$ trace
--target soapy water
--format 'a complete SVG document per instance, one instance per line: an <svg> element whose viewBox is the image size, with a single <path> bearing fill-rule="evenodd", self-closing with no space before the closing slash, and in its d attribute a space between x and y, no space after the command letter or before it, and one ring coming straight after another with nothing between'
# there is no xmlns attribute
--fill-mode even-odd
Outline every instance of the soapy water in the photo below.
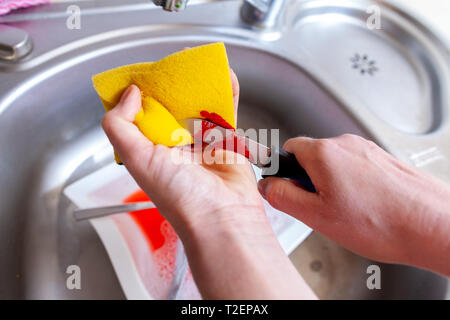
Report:
<svg viewBox="0 0 450 320"><path fill-rule="evenodd" d="M150 295L156 299L165 299L175 279L175 265L177 257L177 247L180 243L176 234L173 228L165 218L161 215L157 209L147 209L117 216L123 222L118 223L119 227L130 248L140 276ZM191 273L189 269L187 274L182 281L182 288L177 296L180 299L201 299ZM283 216L274 212L270 209L270 205L265 202L266 212L274 232L277 234L285 227L289 220L283 219ZM126 203L142 201L150 201L149 197L141 190L140 190L127 197L124 201ZM124 227L123 219L129 219L128 223L134 225L134 228ZM260 169L256 168L256 176L260 177Z"/></svg>
<svg viewBox="0 0 450 320"><path fill-rule="evenodd" d="M175 278L175 265L177 257L177 247L179 244L178 238L173 228L160 214L157 209L147 209L113 217L115 222L128 245L141 280L150 295L155 299L165 299L167 296ZM201 299L189 269L186 276L182 281L182 289L177 297L181 299ZM126 198L123 202L151 201L143 191L139 190Z"/></svg>

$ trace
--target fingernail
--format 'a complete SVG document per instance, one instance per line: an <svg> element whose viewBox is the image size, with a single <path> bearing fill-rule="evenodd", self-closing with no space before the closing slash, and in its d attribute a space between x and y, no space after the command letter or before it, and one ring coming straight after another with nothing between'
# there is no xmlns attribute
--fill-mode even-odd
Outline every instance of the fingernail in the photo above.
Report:
<svg viewBox="0 0 450 320"><path fill-rule="evenodd" d="M262 180L259 180L257 185L260 193L264 198L266 197L266 193L269 182L265 179L260 179Z"/></svg>
<svg viewBox="0 0 450 320"><path fill-rule="evenodd" d="M121 105L125 104L126 100L128 99L134 88L134 85L132 85L128 87L124 92L121 97L119 104Z"/></svg>

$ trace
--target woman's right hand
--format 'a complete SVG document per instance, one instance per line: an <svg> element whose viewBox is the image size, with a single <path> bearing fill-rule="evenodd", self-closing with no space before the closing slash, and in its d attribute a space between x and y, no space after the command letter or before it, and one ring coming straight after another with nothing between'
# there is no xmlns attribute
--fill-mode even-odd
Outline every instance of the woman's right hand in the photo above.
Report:
<svg viewBox="0 0 450 320"><path fill-rule="evenodd" d="M307 192L290 180L271 177L260 181L258 186L261 193L272 206L291 215L345 247L363 256L379 261L414 265L450 275L450 186L404 163L385 152L374 143L354 135L344 135L336 138L328 139L294 138L288 141L284 146L285 150L294 154L299 162L309 174L318 193Z"/></svg>

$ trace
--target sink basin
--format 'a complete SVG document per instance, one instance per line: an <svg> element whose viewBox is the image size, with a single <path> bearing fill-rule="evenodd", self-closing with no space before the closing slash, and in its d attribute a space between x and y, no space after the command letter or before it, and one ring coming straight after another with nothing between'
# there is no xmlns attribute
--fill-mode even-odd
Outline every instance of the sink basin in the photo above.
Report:
<svg viewBox="0 0 450 320"><path fill-rule="evenodd" d="M449 68L436 70L436 63L449 58L426 60L425 56L429 51L440 58L438 39L413 51L425 61L422 65L415 63L425 79L441 85L428 95L414 92L407 102L416 114L411 118L393 115L392 110L371 104L372 99L359 99L366 94L372 94L367 84L357 83L357 94L351 91L349 78L339 82L340 67L321 53L328 40L326 36L317 37L318 44L308 37L309 29L327 28L326 24L320 23L321 14L335 13L336 6L317 0L318 4L310 8L309 1L299 1L284 16L284 29L262 32L243 24L239 18L240 1L226 1L194 4L181 14L169 15L139 0L122 6L121 1L112 0L99 4L79 3L84 11L81 30L57 29L59 25L65 26L65 5L57 4L42 8L33 8L0 20L28 31L35 44L34 52L18 63L0 62L0 147L3 151L0 157L0 182L5 187L0 195L0 298L51 299L118 299L125 297L101 241L89 223L70 225L64 223L69 203L61 191L70 183L112 162L112 155L100 126L103 110L89 79L92 75L113 67L138 62L157 60L184 47L221 40L226 43L231 65L240 79L242 93L237 124L243 128L280 128L282 140L298 135L325 137L354 133L374 140L397 156L410 162L419 159L424 169L447 181L450 177L445 161L417 154L434 147L432 155L448 159L450 150L441 148L444 138L448 137L448 98L444 87ZM314 233L290 256L297 267L322 298L445 298L448 280L435 274L414 268L377 263L382 269L382 290L367 290L367 266L375 263L347 251L320 235ZM80 266L82 274L82 290L67 290L66 285L66 267L74 264ZM352 19L359 19L356 2L348 2L349 9L340 13ZM337 34L360 30L336 19ZM399 62L409 75L411 62L398 54ZM356 50L351 48L341 56L348 62ZM414 88L421 85L417 77L408 82ZM55 29L61 33L54 40L47 37ZM393 45L379 40L394 51Z"/></svg>

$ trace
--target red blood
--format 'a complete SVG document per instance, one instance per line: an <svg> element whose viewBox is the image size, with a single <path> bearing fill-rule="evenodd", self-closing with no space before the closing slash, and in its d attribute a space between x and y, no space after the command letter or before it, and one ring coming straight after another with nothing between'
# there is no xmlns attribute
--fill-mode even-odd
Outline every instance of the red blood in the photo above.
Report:
<svg viewBox="0 0 450 320"><path fill-rule="evenodd" d="M158 209L154 208L129 213L141 229L145 235L153 251L157 250L163 246L165 242L165 238L161 231L161 225L165 220L159 213ZM128 203L150 201L149 197L141 190L140 190L127 197L124 201L124 203Z"/></svg>
<svg viewBox="0 0 450 320"><path fill-rule="evenodd" d="M222 146L216 145L216 147L221 148L227 151L226 143L227 139L233 139L232 144L230 145L234 146L233 150L235 153L239 153L244 156L248 159L250 159L251 155L244 141L239 139L235 136L231 137L233 138L228 138L223 140ZM216 113L210 113L207 111L200 111L200 115L204 118L221 127L235 131L235 129L220 116ZM208 123L202 123L202 131L203 133L210 129L215 128ZM244 154L241 153L243 149Z"/></svg>
<svg viewBox="0 0 450 320"><path fill-rule="evenodd" d="M224 120L221 116L216 113L210 113L207 111L201 111L200 114L202 117L224 128L234 130L234 127Z"/></svg>

